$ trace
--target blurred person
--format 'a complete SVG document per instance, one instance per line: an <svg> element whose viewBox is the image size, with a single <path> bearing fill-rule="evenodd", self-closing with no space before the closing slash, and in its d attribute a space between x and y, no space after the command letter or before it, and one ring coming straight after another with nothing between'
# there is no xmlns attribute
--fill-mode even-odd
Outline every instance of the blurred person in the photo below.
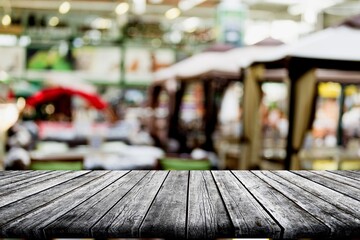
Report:
<svg viewBox="0 0 360 240"><path fill-rule="evenodd" d="M28 170L30 167L31 159L30 161L30 156L29 152L22 148L15 146L17 147L12 147L8 153L5 158L5 170Z"/></svg>
<svg viewBox="0 0 360 240"><path fill-rule="evenodd" d="M360 138L360 105L354 107L348 111L344 113L342 120L342 124L343 128L345 131L348 138Z"/></svg>
<svg viewBox="0 0 360 240"><path fill-rule="evenodd" d="M7 142L9 150L7 155L5 159L5 170L25 170L30 168L30 155L28 151L35 148L36 141L38 137L38 130L36 124L32 122L19 122L9 130L9 136Z"/></svg>
<svg viewBox="0 0 360 240"><path fill-rule="evenodd" d="M320 138L324 139L327 135L334 135L335 137L337 127L339 108L338 104L336 100L337 99L323 99L320 104L316 112L316 116L313 125L313 131L312 131L315 138Z"/></svg>

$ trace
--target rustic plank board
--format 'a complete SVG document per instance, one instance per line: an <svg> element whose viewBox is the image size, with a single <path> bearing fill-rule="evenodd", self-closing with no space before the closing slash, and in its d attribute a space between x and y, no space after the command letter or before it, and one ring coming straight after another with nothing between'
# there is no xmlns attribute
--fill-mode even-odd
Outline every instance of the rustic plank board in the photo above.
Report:
<svg viewBox="0 0 360 240"><path fill-rule="evenodd" d="M10 171L6 170L2 170L4 171L0 171L0 180L5 179L9 177L15 176L18 175L25 174L29 172L30 172L32 171L24 170L8 170Z"/></svg>
<svg viewBox="0 0 360 240"><path fill-rule="evenodd" d="M43 228L54 221L58 218L84 201L96 195L101 190L109 185L123 175L126 172L120 172L114 171L112 172L108 172L95 180L79 188L75 191L65 195L46 205L16 219L2 226L0 230L2 235L9 235L17 237L22 237L26 236L29 238L45 238ZM100 170L98 174L102 174Z"/></svg>
<svg viewBox="0 0 360 240"><path fill-rule="evenodd" d="M64 237L75 238L107 238L148 237L172 239L207 239L235 237L308 238L360 238L360 198L357 198L360 190L360 173L351 171L207 171L65 171L24 171L0 172L0 237L13 238L46 239ZM2 179L7 184L1 185Z"/></svg>
<svg viewBox="0 0 360 240"><path fill-rule="evenodd" d="M346 171L344 172L350 172L360 175L360 170L348 170Z"/></svg>
<svg viewBox="0 0 360 240"><path fill-rule="evenodd" d="M19 181L25 182L23 181L29 181L34 177L49 173L49 171L34 171L23 174L7 175L8 177L4 179L1 179L0 191L1 195L3 193L3 189L7 187L5 186L11 184L11 188L15 188L17 186L13 183L17 183L18 185Z"/></svg>
<svg viewBox="0 0 360 240"><path fill-rule="evenodd" d="M47 238L54 237L72 237L70 238L79 237L90 237L90 230L93 225L100 220L102 216L112 208L117 202L147 174L146 170L141 172L131 172L125 175L113 183L97 193L97 197L93 197L88 199L60 217L54 222L45 227L44 231Z"/></svg>
<svg viewBox="0 0 360 240"><path fill-rule="evenodd" d="M347 177L355 180L360 181L360 175L354 172L348 171L328 171L326 172L331 172L331 173Z"/></svg>
<svg viewBox="0 0 360 240"><path fill-rule="evenodd" d="M0 187L0 196L2 195L6 195L11 193L16 189L23 189L33 185L40 182L43 182L50 179L55 178L60 175L67 173L69 173L69 171L64 171L62 172L58 171L40 172L40 174L34 174L39 172L35 171L30 173L29 174L16 176L17 179L11 184L7 184L3 186ZM25 175L29 175L29 178L23 178L27 176ZM5 179L10 181L12 181L9 179Z"/></svg>
<svg viewBox="0 0 360 240"><path fill-rule="evenodd" d="M71 191L75 190L79 187L91 181L100 176L98 172L80 171L75 171L70 174L74 176L73 178L61 184L45 190L41 192L35 194L28 197L12 203L0 208L0 215L2 216L0 219L0 226L20 216L28 213L38 208L51 202L65 194Z"/></svg>
<svg viewBox="0 0 360 240"><path fill-rule="evenodd" d="M235 231L230 218L212 175L210 171L190 171L189 187L188 214L187 237L191 239L211 239L229 237L234 236Z"/></svg>
<svg viewBox="0 0 360 240"><path fill-rule="evenodd" d="M351 197L355 199L360 199L360 189L356 188L353 187L347 184L341 183L334 179L330 179L315 173L317 171L297 171L296 174L308 179L319 184L327 187Z"/></svg>
<svg viewBox="0 0 360 240"><path fill-rule="evenodd" d="M168 171L150 171L143 179L112 208L112 211L107 212L102 219L93 226L91 230L93 237L115 237L119 236L126 237L139 237L139 228L148 210L160 188L168 173Z"/></svg>
<svg viewBox="0 0 360 240"><path fill-rule="evenodd" d="M223 199L232 221L235 231L235 237L264 237L279 238L281 235L281 228L267 213L263 208L234 176L230 171L213 171L212 173Z"/></svg>
<svg viewBox="0 0 360 240"><path fill-rule="evenodd" d="M280 177L268 171L254 171L253 173L264 181L296 203L298 205L317 218L327 225L331 230L331 237L350 237L351 234L356 235L360 235L360 219L357 219L350 215L340 210L334 211L335 206L330 203L319 198L308 192L303 191L303 189Z"/></svg>
<svg viewBox="0 0 360 240"><path fill-rule="evenodd" d="M358 219L360 218L360 201L356 200L322 185L320 185L310 180L305 178L301 178L297 177L297 175L292 172L284 171L271 171L275 174L289 181L303 189L303 191L309 192L317 197L322 199L326 201L331 201L332 204L343 211L344 211Z"/></svg>
<svg viewBox="0 0 360 240"><path fill-rule="evenodd" d="M74 177L71 173L71 172L55 171L52 179L37 182L37 183L30 186L27 186L12 190L1 196L0 201L0 207L4 206L12 202L14 202L32 195L61 183L70 179Z"/></svg>
<svg viewBox="0 0 360 240"><path fill-rule="evenodd" d="M326 237L330 235L330 229L325 225L287 197L266 183L249 171L232 171L235 175L251 193L267 210L279 223L284 229L283 237L285 238L314 237Z"/></svg>
<svg viewBox="0 0 360 240"><path fill-rule="evenodd" d="M360 189L360 177L359 175L359 180L356 180L350 177L345 176L337 174L333 172L327 171L317 171L313 173L320 175L324 177L329 178L338 182L344 184Z"/></svg>
<svg viewBox="0 0 360 240"><path fill-rule="evenodd" d="M182 239L186 238L187 203L187 199L189 172L187 171L171 171L161 187L140 228L140 237L151 238L149 237L172 238L177 238Z"/></svg>

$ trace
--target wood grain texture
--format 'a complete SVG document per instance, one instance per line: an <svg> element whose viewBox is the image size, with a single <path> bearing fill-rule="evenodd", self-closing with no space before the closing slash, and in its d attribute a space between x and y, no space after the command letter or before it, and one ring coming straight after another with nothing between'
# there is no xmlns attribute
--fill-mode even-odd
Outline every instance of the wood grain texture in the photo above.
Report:
<svg viewBox="0 0 360 240"><path fill-rule="evenodd" d="M6 223L10 221L15 219L20 216L28 213L40 207L48 204L60 197L71 191L75 190L79 187L99 177L99 174L96 172L82 171L75 171L71 173L73 178L59 185L52 187L28 197L12 203L0 208L0 215L2 216L0 219L0 227Z"/></svg>
<svg viewBox="0 0 360 240"><path fill-rule="evenodd" d="M190 175L189 183L188 212L187 237L191 239L213 239L234 236L235 231L230 218L212 175L210 171L192 171Z"/></svg>
<svg viewBox="0 0 360 240"><path fill-rule="evenodd" d="M347 177L355 180L360 181L360 174L357 173L360 171L355 172L347 171L328 171L326 172L331 172L331 173Z"/></svg>
<svg viewBox="0 0 360 240"><path fill-rule="evenodd" d="M92 197L101 190L115 181L119 178L119 173L115 171L111 172L99 171L98 174L102 176L79 188L75 191L68 193L46 205L16 219L2 226L0 230L2 235L9 235L17 237L22 237L26 236L30 238L45 238L43 228L87 199Z"/></svg>
<svg viewBox="0 0 360 240"><path fill-rule="evenodd" d="M320 185L310 180L305 178L301 178L297 175L292 172L284 171L271 171L275 174L289 181L298 186L305 191L309 192L318 198L328 201L338 209L340 209L345 212L353 216L358 219L360 219L360 202L341 193L340 193L322 185Z"/></svg>
<svg viewBox="0 0 360 240"><path fill-rule="evenodd" d="M31 186L39 182L42 182L53 178L62 174L68 173L69 171L65 172L49 171L47 172L43 171L39 172L35 171L24 175L20 175L7 179L4 180L4 185L0 187L0 195L5 195L9 194L16 189L23 189L27 187Z"/></svg>
<svg viewBox="0 0 360 240"><path fill-rule="evenodd" d="M330 235L330 229L324 224L318 220L294 202L249 171L233 171L234 175L238 178L251 193L262 205L279 223L284 229L283 237L286 238L315 237L326 237Z"/></svg>
<svg viewBox="0 0 360 240"><path fill-rule="evenodd" d="M1 195L0 202L0 207L4 206L12 202L14 202L32 195L44 190L50 188L59 184L65 181L67 181L73 178L74 177L72 173L70 172L57 171L55 172L54 172L51 179L37 181L36 183L29 186L28 185L23 187L16 188L10 191L3 195Z"/></svg>
<svg viewBox="0 0 360 240"><path fill-rule="evenodd" d="M148 210L167 175L169 171L151 171L112 208L112 211L107 212L103 218L92 227L91 232L94 237L115 237L119 236L126 237L139 237L139 228Z"/></svg>
<svg viewBox="0 0 360 240"><path fill-rule="evenodd" d="M144 237L146 238L153 237L182 239L186 238L187 198L189 171L171 171L162 185L143 222L140 228L140 237Z"/></svg>
<svg viewBox="0 0 360 240"><path fill-rule="evenodd" d="M348 171L173 171L23 171L0 172L0 237L36 239L47 239L63 237L90 238L104 238L151 237L171 239L208 239L233 237L302 238L360 238L360 198L357 198L360 190L359 172Z"/></svg>
<svg viewBox="0 0 360 240"><path fill-rule="evenodd" d="M318 174L315 173L318 171L297 171L296 174L299 175L319 184L327 187L351 197L355 199L360 199L360 189L351 186L347 184L345 184L334 179L327 178Z"/></svg>
<svg viewBox="0 0 360 240"><path fill-rule="evenodd" d="M359 180L356 180L350 177L345 176L337 174L333 172L325 171L317 171L313 173L315 173L324 177L327 178L334 180L340 183L344 184L360 189L360 181L359 183L360 178L359 176Z"/></svg>
<svg viewBox="0 0 360 240"><path fill-rule="evenodd" d="M350 237L352 233L352 235L356 235L360 234L360 220L353 217L345 212L340 210L334 211L336 207L330 203L326 201L316 197L312 194L304 191L299 187L284 179L268 171L254 171L254 174L257 176L297 204L319 220L327 225L331 230L331 237Z"/></svg>
<svg viewBox="0 0 360 240"><path fill-rule="evenodd" d="M281 235L281 228L267 213L257 201L235 177L230 171L213 171L212 173L218 186L228 212L231 218L231 220L235 229L235 237L262 237L279 238Z"/></svg>
<svg viewBox="0 0 360 240"><path fill-rule="evenodd" d="M4 170L0 171L0 180L9 177L17 175L25 174L29 172L30 172L32 171L24 170L25 171L21 170Z"/></svg>
<svg viewBox="0 0 360 240"><path fill-rule="evenodd" d="M30 172L34 172L31 170L0 170L0 177L6 176L10 176L16 174L25 174Z"/></svg>
<svg viewBox="0 0 360 240"><path fill-rule="evenodd" d="M119 172L119 176L121 178L97 193L95 196L88 199L80 204L70 211L63 215L54 222L45 227L44 230L46 237L91 237L90 232L91 227L102 218L103 215L107 212L132 188L147 174L146 170L141 172L131 172L122 177L121 177L125 172Z"/></svg>

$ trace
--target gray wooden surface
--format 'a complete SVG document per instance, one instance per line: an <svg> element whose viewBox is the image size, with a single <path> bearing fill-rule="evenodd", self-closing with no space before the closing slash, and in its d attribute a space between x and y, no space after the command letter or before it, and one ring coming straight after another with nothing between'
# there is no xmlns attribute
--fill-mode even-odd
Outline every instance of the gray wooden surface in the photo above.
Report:
<svg viewBox="0 0 360 240"><path fill-rule="evenodd" d="M151 237L175 239L207 239L237 237L302 238L327 238L360 237L360 173L355 171L1 171L0 176L0 237L19 237L39 239L62 237L75 237L82 238Z"/></svg>

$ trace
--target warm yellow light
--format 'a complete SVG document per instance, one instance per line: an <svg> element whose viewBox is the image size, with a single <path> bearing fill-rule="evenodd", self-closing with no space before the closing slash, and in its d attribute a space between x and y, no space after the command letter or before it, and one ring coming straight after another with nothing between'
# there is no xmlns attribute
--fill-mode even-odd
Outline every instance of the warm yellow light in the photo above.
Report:
<svg viewBox="0 0 360 240"><path fill-rule="evenodd" d="M55 108L53 104L48 104L45 108L45 112L49 115L53 114L55 112Z"/></svg>
<svg viewBox="0 0 360 240"><path fill-rule="evenodd" d="M49 25L53 27L57 26L59 23L59 18L54 16L55 17L51 17L49 21Z"/></svg>
<svg viewBox="0 0 360 240"><path fill-rule="evenodd" d="M112 20L110 19L100 18L96 18L96 19L92 21L91 26L92 28L101 29L110 29L112 25Z"/></svg>
<svg viewBox="0 0 360 240"><path fill-rule="evenodd" d="M163 2L163 0L149 0L150 3L155 4L159 4Z"/></svg>
<svg viewBox="0 0 360 240"><path fill-rule="evenodd" d="M173 8L169 9L169 10L165 12L165 17L169 19L174 19L178 17L181 13L181 11L177 8Z"/></svg>
<svg viewBox="0 0 360 240"><path fill-rule="evenodd" d="M61 14L65 14L69 12L71 8L71 6L70 2L66 1L64 1L59 7L59 11Z"/></svg>
<svg viewBox="0 0 360 240"><path fill-rule="evenodd" d="M1 21L3 26L9 26L11 23L11 19L10 15L7 14L3 16L2 21Z"/></svg>
<svg viewBox="0 0 360 240"><path fill-rule="evenodd" d="M324 98L336 98L340 96L341 89L341 85L338 83L331 82L327 82L325 83L320 83L318 88L319 90L319 96L323 97Z"/></svg>
<svg viewBox="0 0 360 240"><path fill-rule="evenodd" d="M116 14L119 15L125 14L129 9L129 4L125 2L121 2L123 3L118 4L115 10Z"/></svg>
<svg viewBox="0 0 360 240"><path fill-rule="evenodd" d="M6 131L15 124L17 120L19 115L19 111L17 105L13 103L3 103L1 104L0 105L0 117L1 115L0 122L0 133Z"/></svg>

